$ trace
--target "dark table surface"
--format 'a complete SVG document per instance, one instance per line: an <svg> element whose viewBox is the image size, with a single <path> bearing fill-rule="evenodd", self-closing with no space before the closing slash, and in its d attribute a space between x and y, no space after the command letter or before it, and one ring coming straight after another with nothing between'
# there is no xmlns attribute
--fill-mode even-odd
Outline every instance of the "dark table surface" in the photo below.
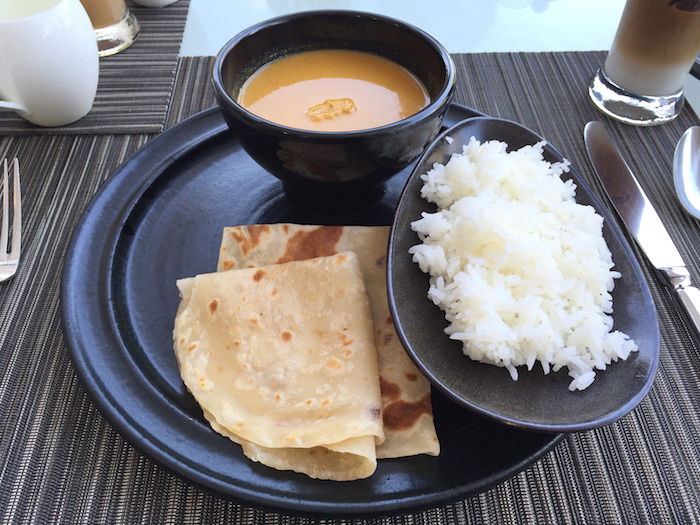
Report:
<svg viewBox="0 0 700 525"><path fill-rule="evenodd" d="M148 37L108 63L103 61L100 90L93 114L71 127L52 130L30 128L10 113L0 112L0 157L18 157L22 167L24 230L22 264L16 277L0 287L0 523L298 523L310 520L258 510L211 494L179 478L132 447L100 415L74 370L61 326L59 289L68 242L83 212L103 181L125 160L163 129L215 104L208 80L212 57L177 58L177 48L188 4L181 0L178 10L141 12L147 34L160 33L167 43L161 48ZM650 394L632 413L601 429L567 436L554 449L518 475L477 496L412 515L381 518L384 523L504 523L691 523L700 521L700 347L674 298L656 277L653 268L641 258L658 312L661 335L661 363ZM653 128L628 127L604 118L587 102L585 85L605 56L602 52L553 53L455 54L459 75L456 101L493 116L515 120L545 136L575 164L600 198L603 193L584 154L582 126L591 119L603 120L644 187L681 252L696 282L700 281L700 224L682 212L674 196L671 168L674 145L686 128L700 122L689 107L671 124Z"/></svg>

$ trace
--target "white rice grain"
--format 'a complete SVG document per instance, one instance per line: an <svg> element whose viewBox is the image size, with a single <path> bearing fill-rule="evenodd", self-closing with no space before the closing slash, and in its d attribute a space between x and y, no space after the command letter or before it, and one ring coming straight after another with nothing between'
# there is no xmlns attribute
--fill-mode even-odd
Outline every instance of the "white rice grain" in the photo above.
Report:
<svg viewBox="0 0 700 525"><path fill-rule="evenodd" d="M526 366L529 371L539 361L545 374L566 367L571 378L569 390L584 390L594 381L596 370L604 370L611 362L626 358L638 347L626 334L613 330L611 290L619 273L614 270L611 254L602 236L603 220L592 207L577 204L574 199L576 187L571 180L563 181L559 176L568 170L568 162L550 164L542 158L544 142L507 153L507 144L496 141L481 143L472 138L460 154L454 154L446 165L436 164L423 176L422 197L438 206L438 212L425 214L411 225L423 242L409 250L420 269L431 276L428 297L444 311L449 324L445 331L449 337L462 343L464 353L472 359L506 368L515 381L518 376L517 367Z"/></svg>

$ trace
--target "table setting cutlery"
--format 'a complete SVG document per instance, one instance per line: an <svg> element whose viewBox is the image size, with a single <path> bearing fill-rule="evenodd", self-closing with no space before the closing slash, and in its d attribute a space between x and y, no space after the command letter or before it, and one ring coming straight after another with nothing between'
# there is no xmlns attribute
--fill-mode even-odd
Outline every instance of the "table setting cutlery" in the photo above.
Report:
<svg viewBox="0 0 700 525"><path fill-rule="evenodd" d="M700 291L692 284L687 266L646 194L616 147L602 123L595 121L585 124L584 137L588 156L603 187L618 214L648 259L663 278L664 283L674 291L695 328L696 333L700 334Z"/></svg>
<svg viewBox="0 0 700 525"><path fill-rule="evenodd" d="M21 243L21 206L19 164L16 157L11 162L13 177L13 196L11 202L9 195L9 172L7 159L3 159L2 198L1 208L2 212L2 218L0 224L0 282L8 280L15 275L19 264ZM11 244L8 248L9 234L11 231ZM12 211L12 222L10 226L10 211Z"/></svg>
<svg viewBox="0 0 700 525"><path fill-rule="evenodd" d="M686 212L697 219L700 219L700 126L692 126L686 130L676 146L673 163L674 183L678 199Z"/></svg>

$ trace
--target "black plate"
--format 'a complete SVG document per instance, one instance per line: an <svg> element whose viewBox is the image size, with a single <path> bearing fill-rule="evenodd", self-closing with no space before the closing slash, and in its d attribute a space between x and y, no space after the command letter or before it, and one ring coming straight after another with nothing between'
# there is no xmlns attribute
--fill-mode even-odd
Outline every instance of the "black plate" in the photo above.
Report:
<svg viewBox="0 0 700 525"><path fill-rule="evenodd" d="M515 474L551 448L561 436L527 432L493 423L464 410L436 393L433 404L443 453L437 458L424 456L380 461L376 474L365 480L344 483L314 480L298 473L277 471L246 459L238 446L212 431L179 377L170 334L179 299L175 281L179 278L215 270L222 227L232 225L283 221L334 224L389 224L409 169L394 177L383 200L374 206L343 216L321 215L295 207L282 192L281 183L261 169L244 152L215 109L204 111L150 141L107 181L86 212L72 242L63 277L62 302L65 331L76 367L101 412L125 438L146 454L191 481L223 495L255 505L295 513L338 516L363 515L413 510L455 500L485 489ZM478 113L455 105L450 111L446 126Z"/></svg>
<svg viewBox="0 0 700 525"><path fill-rule="evenodd" d="M582 431L607 424L629 412L643 399L653 382L659 357L659 331L655 306L638 262L624 236L609 212L595 197L574 166L563 178L572 178L577 186L576 202L594 207L604 219L603 234L612 253L616 268L623 276L614 283L613 300L615 328L631 336L639 346L639 351L597 373L594 383L582 392L569 392L568 385L571 380L566 369L545 376L538 362L531 373L519 366L519 381L513 381L506 369L473 361L462 354L461 343L449 339L444 333L447 323L442 312L426 297L430 279L412 261L408 249L421 241L409 225L424 212L434 212L436 207L420 197L421 176L437 162L443 164L473 136L481 142L496 140L507 142L510 151L544 140L530 130L510 121L490 118L471 118L443 132L420 159L401 196L390 236L388 263L389 298L398 333L409 353L431 382L456 401L482 415L523 428L553 432ZM561 162L564 157L550 144L546 144L543 157L550 162Z"/></svg>

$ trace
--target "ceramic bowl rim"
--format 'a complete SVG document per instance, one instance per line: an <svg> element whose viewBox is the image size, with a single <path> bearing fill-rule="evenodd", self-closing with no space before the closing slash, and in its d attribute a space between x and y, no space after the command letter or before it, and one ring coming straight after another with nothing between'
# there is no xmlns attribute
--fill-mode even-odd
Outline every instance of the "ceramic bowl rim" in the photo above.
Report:
<svg viewBox="0 0 700 525"><path fill-rule="evenodd" d="M253 127L275 134L317 140L344 140L389 135L431 118L448 104L452 97L456 81L456 69L451 56L444 46L424 30L401 20L374 13L361 11L328 9L305 11L274 17L255 24L240 32L228 41L217 54L212 70L211 77L216 97L219 104ZM437 97L431 100L429 104L416 113L401 120L377 127L350 131L321 131L307 130L283 125L262 118L249 111L236 102L226 90L223 81L223 67L232 49L243 40L269 28L319 16L332 17L363 18L398 26L424 41L433 48L442 60L445 71L445 79Z"/></svg>

